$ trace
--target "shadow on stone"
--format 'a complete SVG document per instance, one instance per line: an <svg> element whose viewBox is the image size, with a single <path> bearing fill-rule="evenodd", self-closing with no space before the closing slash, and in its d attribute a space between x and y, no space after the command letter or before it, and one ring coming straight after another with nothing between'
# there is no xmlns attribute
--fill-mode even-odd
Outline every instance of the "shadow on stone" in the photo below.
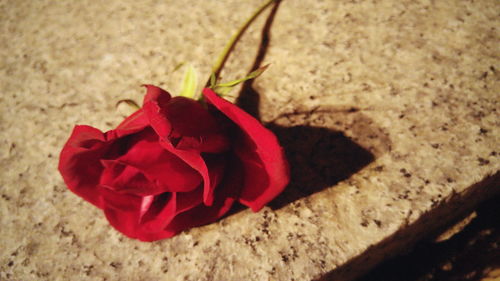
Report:
<svg viewBox="0 0 500 281"><path fill-rule="evenodd" d="M342 132L319 127L311 127L302 125L290 127L283 127L272 123L269 127L278 137L281 143L284 147L290 164L291 174L290 184L280 196L271 202L270 206L274 209L278 209L301 198L309 196L326 188L333 186L340 181L348 178L355 173L374 160L374 155L347 137Z"/></svg>
<svg viewBox="0 0 500 281"><path fill-rule="evenodd" d="M485 178L481 181L469 187L467 192L462 194L456 193L441 204L434 208L423 214L414 222L408 225L401 227L397 232L376 244L373 245L356 257L348 261L332 271L316 278L315 281L327 281L331 280L346 281L354 280L366 274L379 263L390 258L395 258L397 254L406 252L413 247L419 241L423 241L427 238L432 239L467 216L471 212L481 203L493 197L497 205L500 194L500 189L496 188L500 185L500 171ZM428 249L424 249L423 257L426 261L431 260L435 260L439 257L437 253L433 253ZM415 280L464 280L462 275L457 279L445 279L446 272L437 279L418 278ZM457 234L455 238L453 236L450 241L459 240L461 236L467 236L467 229L460 234ZM403 280L414 280L409 277L410 272L406 271L403 276ZM473 264L474 260L466 259L466 264ZM404 269L402 264L398 264L398 270ZM381 280L379 279L370 279L368 275L365 280ZM383 280L391 280L387 275ZM410 267L415 269L416 265L411 264ZM395 268L391 267L390 270L397 271ZM465 280L480 280L473 278ZM460 270L467 269L464 266ZM376 277L375 273L369 273L374 275ZM488 253L480 253L484 255Z"/></svg>
<svg viewBox="0 0 500 281"><path fill-rule="evenodd" d="M498 194L480 205L476 211L477 216L459 232L447 240L436 243L433 239L419 241L412 252L391 259L378 266L363 277L357 281L375 281L379 280L392 281L404 280L409 281L427 280L425 281L480 280L487 279L485 275L492 270L500 268L500 256L495 248L500 238L500 195Z"/></svg>

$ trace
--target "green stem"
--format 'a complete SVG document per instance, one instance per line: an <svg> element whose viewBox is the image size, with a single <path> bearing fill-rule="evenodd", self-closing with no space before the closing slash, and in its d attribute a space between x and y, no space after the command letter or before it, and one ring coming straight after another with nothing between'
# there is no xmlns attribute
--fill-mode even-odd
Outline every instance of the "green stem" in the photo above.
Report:
<svg viewBox="0 0 500 281"><path fill-rule="evenodd" d="M219 56L216 62L212 68L212 72L215 76L216 82L219 77L221 71L225 63L228 58L231 51L234 47L236 43L249 26L257 17L261 13L270 5L277 0L268 0L264 3L250 16L230 39ZM210 76L205 85L207 88L210 84Z"/></svg>

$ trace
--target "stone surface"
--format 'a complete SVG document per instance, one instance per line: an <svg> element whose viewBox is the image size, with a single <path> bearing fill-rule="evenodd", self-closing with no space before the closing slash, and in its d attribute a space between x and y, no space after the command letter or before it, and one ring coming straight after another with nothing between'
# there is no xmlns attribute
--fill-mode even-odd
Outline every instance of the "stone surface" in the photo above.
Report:
<svg viewBox="0 0 500 281"><path fill-rule="evenodd" d="M175 93L182 73L174 69L183 62L193 63L204 75L229 36L259 3L255 1L152 1L0 1L0 174L0 280L274 280L351 279L386 257L410 247L413 242L460 217L480 201L499 192L499 154L500 22L498 1L315 1L283 0L270 27L270 39L263 62L273 64L252 86L261 96L261 117L280 137L289 154L294 179L285 193L259 214L242 209L219 222L190 230L165 241L145 243L128 239L110 227L101 212L67 190L57 171L58 155L74 124L88 124L106 131L123 119L115 110L116 101L126 98L141 100L143 83L157 84ZM249 72L257 52L268 11L247 31L222 72L226 80Z"/></svg>

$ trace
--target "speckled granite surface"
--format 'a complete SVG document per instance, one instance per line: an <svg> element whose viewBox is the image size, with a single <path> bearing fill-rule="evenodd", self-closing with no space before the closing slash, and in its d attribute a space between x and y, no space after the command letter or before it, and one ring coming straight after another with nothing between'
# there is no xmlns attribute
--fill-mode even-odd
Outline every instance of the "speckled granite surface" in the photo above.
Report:
<svg viewBox="0 0 500 281"><path fill-rule="evenodd" d="M153 243L144 243L127 239L110 227L99 211L67 190L57 171L57 155L75 123L110 129L123 118L115 111L115 101L125 98L142 99L142 83L158 84L175 93L181 73L173 70L181 62L191 62L204 74L234 28L258 5L257 1L0 1L0 280L272 280L351 279L388 255L394 254L453 219L486 197L499 192L499 158L500 27L499 1L313 1L285 0L278 9L271 30L271 39L264 61L273 64L252 86L261 94L261 117L277 132L286 147L292 163L293 181L286 193L259 214L243 209L219 222L182 233L175 238ZM227 79L242 75L253 65L266 15L262 16L242 39L223 74Z"/></svg>

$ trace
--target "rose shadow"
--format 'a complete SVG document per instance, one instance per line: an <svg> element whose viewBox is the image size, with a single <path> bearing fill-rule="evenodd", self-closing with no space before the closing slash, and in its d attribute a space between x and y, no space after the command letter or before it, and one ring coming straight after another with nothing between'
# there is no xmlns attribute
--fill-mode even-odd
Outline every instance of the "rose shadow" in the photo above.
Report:
<svg viewBox="0 0 500 281"><path fill-rule="evenodd" d="M360 170L374 160L374 155L353 141L340 131L322 127L301 125L287 127L271 123L266 126L276 134L281 144L284 148L290 165L291 178L290 183L280 195L268 205L274 209L279 209L295 201L321 191L338 183ZM249 80L244 83L235 103L241 108L260 121L260 95L253 87L253 80ZM260 47L254 62L250 69L254 70L260 67L266 55L270 40L270 30L281 1L277 1L269 15L262 31ZM236 204L229 213L229 216L245 209L242 205Z"/></svg>
<svg viewBox="0 0 500 281"><path fill-rule="evenodd" d="M327 188L335 185L339 182L346 179L363 168L374 160L374 155L343 134L345 133L326 128L306 126L302 125L290 127L283 127L275 124L271 124L267 127L275 133L285 149L290 166L291 177L290 183L282 193L268 205L273 209L279 209L295 201L321 191Z"/></svg>

